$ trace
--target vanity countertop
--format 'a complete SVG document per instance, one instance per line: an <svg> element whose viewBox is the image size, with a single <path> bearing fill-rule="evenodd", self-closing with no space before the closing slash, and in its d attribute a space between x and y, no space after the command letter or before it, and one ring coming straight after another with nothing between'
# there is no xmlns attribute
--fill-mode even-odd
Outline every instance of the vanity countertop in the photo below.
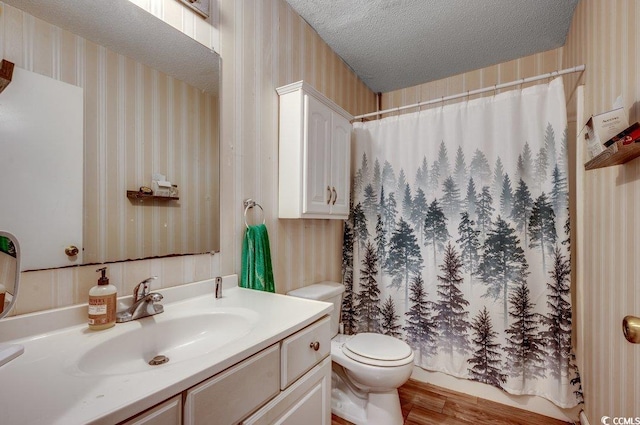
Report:
<svg viewBox="0 0 640 425"><path fill-rule="evenodd" d="M333 308L331 304L240 288L236 286L225 287L222 298L214 299L212 281L205 281L157 292L165 294L165 313L135 321L121 324L103 331L90 331L86 324L77 324L59 329L51 328L6 342L23 344L25 353L0 368L0 423L16 425L23 424L57 424L118 423L183 391L294 333L330 313ZM254 324L246 334L209 352L183 361L171 362L133 373L121 373L117 371L101 374L88 373L77 366L80 356L98 345L131 331L161 320L160 316L172 317L183 312L207 314L218 311L248 311ZM86 306L78 306L64 311L51 311L12 318L12 329L22 323L22 329L38 329L36 323L50 323L56 320L56 312L60 323L68 324L70 315L77 319L79 313L86 312ZM189 298L181 299L189 291Z"/></svg>

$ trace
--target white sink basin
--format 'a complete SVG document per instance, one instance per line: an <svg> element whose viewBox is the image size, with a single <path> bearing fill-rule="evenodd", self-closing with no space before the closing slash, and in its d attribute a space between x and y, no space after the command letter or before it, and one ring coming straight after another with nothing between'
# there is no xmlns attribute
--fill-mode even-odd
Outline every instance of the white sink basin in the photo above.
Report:
<svg viewBox="0 0 640 425"><path fill-rule="evenodd" d="M172 315L165 313L135 321L116 325L113 336L105 334L101 341L85 351L78 358L71 360L68 370L75 374L88 375L113 375L128 374L152 371L210 353L221 347L246 335L252 330L257 322L257 314L251 310L239 308L232 311L208 312L204 313ZM168 361L159 365L148 364L155 356L166 356Z"/></svg>

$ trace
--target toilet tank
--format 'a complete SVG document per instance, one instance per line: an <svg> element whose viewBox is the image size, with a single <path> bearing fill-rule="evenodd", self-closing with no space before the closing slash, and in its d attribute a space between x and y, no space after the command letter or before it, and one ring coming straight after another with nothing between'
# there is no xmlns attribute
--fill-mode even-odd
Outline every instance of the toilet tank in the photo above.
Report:
<svg viewBox="0 0 640 425"><path fill-rule="evenodd" d="M342 284L335 282L325 281L309 285L289 292L288 291L287 295L319 301L329 302L333 304L334 308L331 314L331 325L332 337L338 334L339 326L341 308L342 296L344 292L344 287Z"/></svg>

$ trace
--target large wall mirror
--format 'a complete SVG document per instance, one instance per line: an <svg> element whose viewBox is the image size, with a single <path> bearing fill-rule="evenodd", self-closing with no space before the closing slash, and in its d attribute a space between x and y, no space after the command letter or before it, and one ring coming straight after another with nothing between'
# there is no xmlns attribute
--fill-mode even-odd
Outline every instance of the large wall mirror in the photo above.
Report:
<svg viewBox="0 0 640 425"><path fill-rule="evenodd" d="M214 51L142 9L129 0L4 0L7 4L45 21L47 25L33 25L27 30L44 32L27 35L33 40L47 39L50 30L58 39L55 49L43 44L53 59L69 69L66 82L82 87L84 117L81 121L83 138L82 203L81 219L72 219L81 228L82 240L78 255L65 255L56 264L39 255L27 262L27 242L19 235L23 249L23 271L82 264L88 264L220 251L219 160L219 82L220 58ZM178 199L139 198L127 197L127 191L137 191L143 186L151 187L153 174L160 174L177 187ZM55 186L56 176L52 174L47 182L32 182L30 197L38 199L38 191L65 190ZM54 250L60 253L75 243L62 237L50 238L47 232L39 232L38 238L47 240ZM38 221L38 214L50 214L47 209L29 208L19 220ZM6 42L12 50L24 50L23 38L9 34ZM49 24L70 32L69 36L44 28ZM64 69L48 78L63 80ZM70 215L55 213L61 221L69 221Z"/></svg>

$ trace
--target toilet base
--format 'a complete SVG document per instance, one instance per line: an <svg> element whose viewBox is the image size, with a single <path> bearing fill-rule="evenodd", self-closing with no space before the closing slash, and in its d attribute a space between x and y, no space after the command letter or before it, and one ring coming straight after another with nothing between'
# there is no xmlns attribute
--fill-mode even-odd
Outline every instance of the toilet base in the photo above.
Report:
<svg viewBox="0 0 640 425"><path fill-rule="evenodd" d="M331 407L332 413L357 425L402 425L404 421L402 414L398 392L396 389L389 391L364 393L354 388L352 384L345 380L342 368L334 363L332 374Z"/></svg>

